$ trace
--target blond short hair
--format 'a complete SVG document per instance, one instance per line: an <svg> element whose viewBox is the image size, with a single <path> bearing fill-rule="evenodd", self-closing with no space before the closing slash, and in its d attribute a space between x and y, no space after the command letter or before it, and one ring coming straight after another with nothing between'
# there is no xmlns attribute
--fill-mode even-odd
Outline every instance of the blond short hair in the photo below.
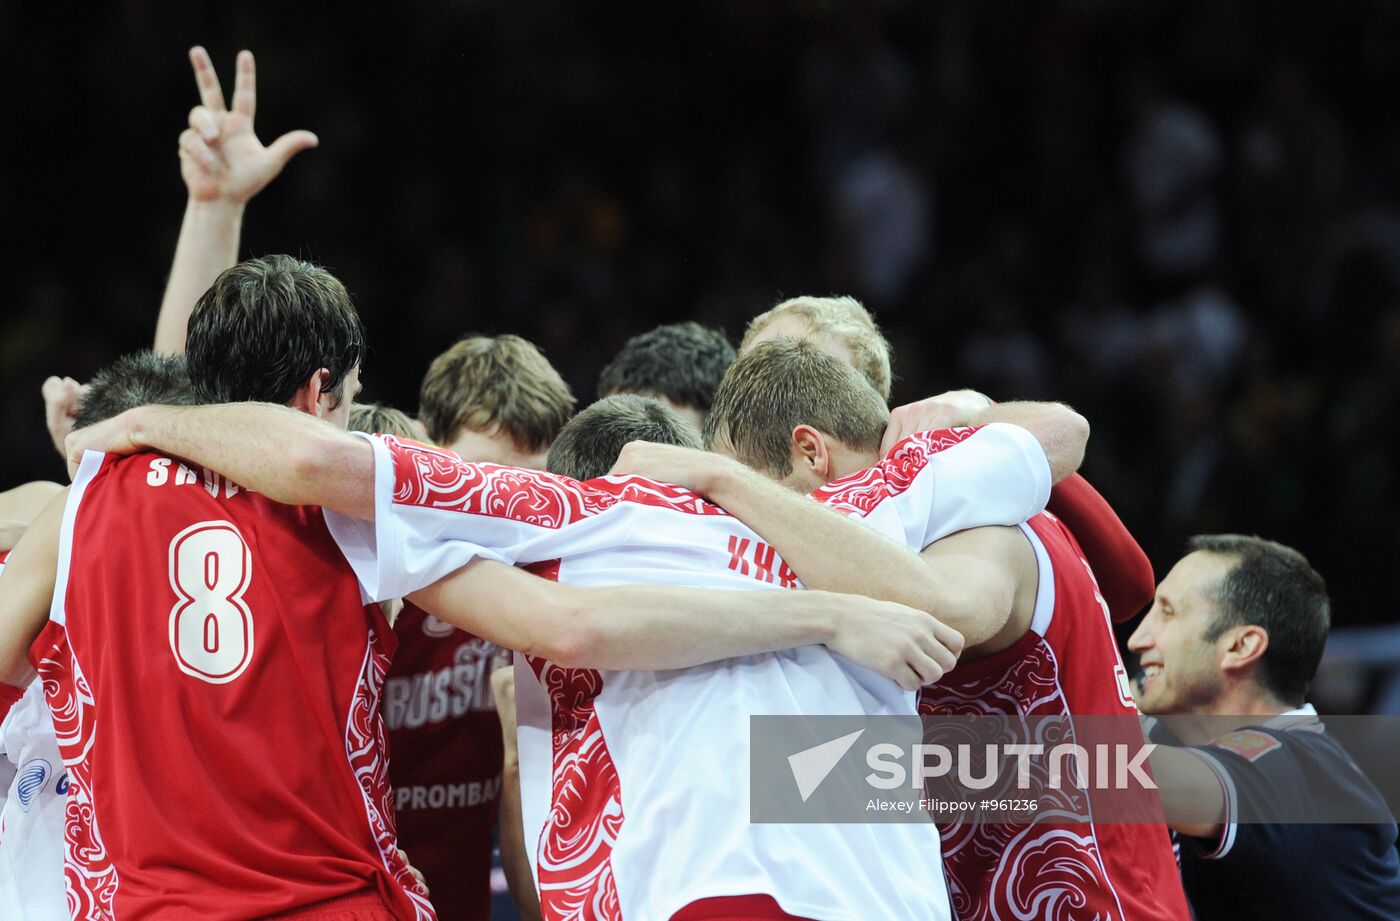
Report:
<svg viewBox="0 0 1400 921"><path fill-rule="evenodd" d="M465 430L490 434L505 433L522 451L545 452L573 413L575 399L566 383L537 346L515 335L471 336L456 343L432 362L421 386L419 416L433 442L448 446Z"/></svg>
<svg viewBox="0 0 1400 921"><path fill-rule="evenodd" d="M859 372L809 341L778 339L759 343L739 357L725 376L707 419L703 434L706 447L713 447L717 440L725 441L735 457L748 466L780 479L792 472L791 436L798 425L809 425L854 450L877 453L890 417L886 403Z"/></svg>
<svg viewBox="0 0 1400 921"><path fill-rule="evenodd" d="M746 329L740 348L741 355L753 346L755 338L773 321L783 317L794 317L806 323L809 336L829 335L850 350L854 367L887 402L890 397L892 386L891 347L870 313L857 299L847 296L814 297L802 296L784 301L752 319Z"/></svg>
<svg viewBox="0 0 1400 921"><path fill-rule="evenodd" d="M357 404L352 405L349 422L349 430L373 434L385 434L416 441L423 440L423 433L405 413L398 409L384 404L377 403Z"/></svg>

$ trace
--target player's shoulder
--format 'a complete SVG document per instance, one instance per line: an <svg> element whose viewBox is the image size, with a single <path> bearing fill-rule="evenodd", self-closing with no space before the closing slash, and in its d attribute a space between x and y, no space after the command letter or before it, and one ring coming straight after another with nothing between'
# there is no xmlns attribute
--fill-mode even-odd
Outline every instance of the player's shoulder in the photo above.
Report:
<svg viewBox="0 0 1400 921"><path fill-rule="evenodd" d="M1275 783L1300 782L1317 774L1337 776L1359 774L1359 769L1345 748L1327 732L1321 720L1314 713L1283 716L1230 730L1195 748L1232 775L1261 779L1272 777Z"/></svg>
<svg viewBox="0 0 1400 921"><path fill-rule="evenodd" d="M1285 751L1289 739L1286 733L1260 726L1243 728L1226 733L1210 741L1203 748L1218 753L1227 753L1250 763L1255 763L1269 755Z"/></svg>
<svg viewBox="0 0 1400 921"><path fill-rule="evenodd" d="M1063 565L1072 561L1078 564L1073 571L1085 570L1091 574L1087 562L1081 563L1085 558L1081 548L1073 533L1061 519L1049 511L1043 511L1027 519L1026 525L1031 529L1044 545L1053 562L1057 562Z"/></svg>
<svg viewBox="0 0 1400 921"><path fill-rule="evenodd" d="M94 466L87 476L82 470L74 484L84 509L97 504L110 508L117 507L135 516L147 517L176 512L184 514L193 508L203 508L223 519L256 518L261 521L286 520L291 524L302 525L321 521L321 511L318 507L283 505L246 488L218 472L177 458L154 452L142 452L124 456L104 455L99 466Z"/></svg>

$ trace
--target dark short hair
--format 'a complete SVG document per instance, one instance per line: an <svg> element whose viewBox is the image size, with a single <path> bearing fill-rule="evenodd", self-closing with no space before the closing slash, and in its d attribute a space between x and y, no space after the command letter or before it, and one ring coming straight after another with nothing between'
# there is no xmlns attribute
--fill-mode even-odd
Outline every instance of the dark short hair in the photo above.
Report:
<svg viewBox="0 0 1400 921"><path fill-rule="evenodd" d="M600 374L597 391L603 396L626 393L663 398L675 405L708 413L725 372L736 358L734 349L722 332L689 321L661 326L631 338Z"/></svg>
<svg viewBox="0 0 1400 921"><path fill-rule="evenodd" d="M74 428L79 429L106 420L133 408L150 404L193 405L196 401L183 356L157 355L148 349L122 356L93 375L79 401L75 415Z"/></svg>
<svg viewBox="0 0 1400 921"><path fill-rule="evenodd" d="M1325 582L1298 550L1255 536L1219 534L1193 536L1188 543L1191 552L1204 551L1232 557L1235 564L1214 588L1213 595L1219 609L1204 638L1209 642L1218 639L1228 628L1257 624L1268 634L1268 646L1262 657L1258 683L1282 703L1301 707L1319 665L1330 629L1330 603Z"/></svg>
<svg viewBox="0 0 1400 921"><path fill-rule="evenodd" d="M652 398L629 395L618 395L605 398L584 409L565 425L548 453L546 467L548 471L581 480L591 479L606 475L627 442L644 441L695 448L702 447L694 427L672 409Z"/></svg>
<svg viewBox="0 0 1400 921"><path fill-rule="evenodd" d="M807 424L856 450L878 451L889 419L887 404L860 373L807 340L776 339L758 343L735 362L722 383L703 432L707 448L722 437L732 449L735 457L751 468L782 478L791 472L791 438L794 427Z"/></svg>
<svg viewBox="0 0 1400 921"><path fill-rule="evenodd" d="M380 403L357 403L351 408L348 429L369 434L384 434L415 441L422 441L424 436L408 415L396 408Z"/></svg>
<svg viewBox="0 0 1400 921"><path fill-rule="evenodd" d="M484 336L475 335L463 338L433 360L421 384L419 415L432 441L444 446L452 444L463 431L506 434L522 451L539 452L548 448L573 413L575 398L568 386L537 345L515 335Z"/></svg>
<svg viewBox="0 0 1400 921"><path fill-rule="evenodd" d="M254 400L285 404L323 367L330 372L322 392L340 395L347 375L365 359L366 343L363 326L344 286L328 270L289 256L275 255L245 261L221 273L198 302L189 320L186 351L190 376L198 399L206 404Z"/></svg>

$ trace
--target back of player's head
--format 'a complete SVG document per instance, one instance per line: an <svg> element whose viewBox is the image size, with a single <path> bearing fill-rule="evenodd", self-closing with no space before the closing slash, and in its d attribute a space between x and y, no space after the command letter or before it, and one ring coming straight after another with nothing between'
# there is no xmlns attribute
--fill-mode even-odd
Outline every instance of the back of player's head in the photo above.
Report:
<svg viewBox="0 0 1400 921"><path fill-rule="evenodd" d="M547 470L582 481L606 475L616 461L623 447L630 441L645 441L699 449L701 445L693 426L672 409L655 399L633 395L618 395L602 399L580 412L563 429L548 453Z"/></svg>
<svg viewBox="0 0 1400 921"><path fill-rule="evenodd" d="M349 420L349 430L373 434L385 434L420 442L423 438L423 433L409 416L398 409L384 404L376 403L363 404L357 403L351 409Z"/></svg>
<svg viewBox="0 0 1400 921"><path fill-rule="evenodd" d="M157 355L147 349L122 356L93 375L79 401L75 415L74 428L78 429L106 420L133 408L150 404L193 405L196 401L183 356Z"/></svg>
<svg viewBox="0 0 1400 921"><path fill-rule="evenodd" d="M1325 581L1302 554L1290 547L1255 536L1223 534L1194 536L1189 543L1190 551L1203 551L1228 556L1234 563L1212 590L1217 612L1204 640L1211 643L1232 627L1257 624L1269 634L1258 675L1259 684L1280 702L1301 707L1319 665L1330 629L1330 602Z"/></svg>
<svg viewBox="0 0 1400 921"><path fill-rule="evenodd" d="M735 359L735 352L723 333L691 321L661 326L631 338L600 374L597 390L601 396L629 393L660 398L677 407L693 409L703 416L709 409L725 372Z"/></svg>
<svg viewBox="0 0 1400 921"><path fill-rule="evenodd" d="M327 270L287 255L273 255L243 262L221 273L198 302L189 320L186 352L191 380L201 403L217 403L253 400L287 404L321 368L329 372L320 391L342 397L346 378L363 360L367 346L363 326L344 286Z"/></svg>
<svg viewBox="0 0 1400 921"><path fill-rule="evenodd" d="M852 368L809 341L778 339L759 343L741 355L727 373L703 430L706 447L722 442L736 458L755 469L780 478L791 473L792 432L798 425L808 425L859 452L878 452L890 416L884 399Z"/></svg>
<svg viewBox="0 0 1400 921"><path fill-rule="evenodd" d="M836 346L849 353L851 365L861 373L881 397L888 402L892 387L891 347L870 313L858 300L847 296L818 297L802 296L784 301L750 321L740 346L741 355L756 344L770 327L783 329L783 335L793 338L811 338L824 347Z"/></svg>
<svg viewBox="0 0 1400 921"><path fill-rule="evenodd" d="M575 400L569 388L537 346L515 335L471 336L463 339L433 360L421 386L419 416L430 438L439 445L450 446L464 430L508 436L521 450L536 453L546 450L572 415Z"/></svg>

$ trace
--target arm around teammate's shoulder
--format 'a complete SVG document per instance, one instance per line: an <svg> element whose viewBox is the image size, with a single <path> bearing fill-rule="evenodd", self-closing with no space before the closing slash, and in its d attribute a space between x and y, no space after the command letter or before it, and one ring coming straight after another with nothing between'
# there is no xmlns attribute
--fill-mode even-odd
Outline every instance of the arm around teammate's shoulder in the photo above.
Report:
<svg viewBox="0 0 1400 921"><path fill-rule="evenodd" d="M981 394L966 390L950 392L894 408L881 448L884 455L902 439L916 433L960 426L980 426L999 422L1016 425L1029 431L1044 451L1051 471L1053 483L1057 483L1074 473L1082 463L1090 432L1089 420L1065 404L1049 402L1014 402L995 404Z"/></svg>
<svg viewBox="0 0 1400 921"><path fill-rule="evenodd" d="M374 452L370 442L292 408L265 403L233 403L191 407L143 406L70 434L66 443L69 468L74 471L87 450L125 455L150 450L178 457L223 474L235 483L282 503L320 506L361 518L374 517Z"/></svg>
<svg viewBox="0 0 1400 921"><path fill-rule="evenodd" d="M1033 616L1038 575L1035 553L1026 537L1015 527L981 527L965 530L934 542L921 552L925 572L916 584L921 596L916 605L962 633L969 647L982 646L997 638L1004 649L1021 636Z"/></svg>
<svg viewBox="0 0 1400 921"><path fill-rule="evenodd" d="M557 583L486 559L479 559L409 597L415 604L441 619L505 647L567 667L608 669L665 670L689 667L729 658L821 644L856 663L886 675L911 691L939 679L955 663L963 637L926 614L900 604L829 592L773 590L724 591L675 586L645 585L587 588Z"/></svg>

